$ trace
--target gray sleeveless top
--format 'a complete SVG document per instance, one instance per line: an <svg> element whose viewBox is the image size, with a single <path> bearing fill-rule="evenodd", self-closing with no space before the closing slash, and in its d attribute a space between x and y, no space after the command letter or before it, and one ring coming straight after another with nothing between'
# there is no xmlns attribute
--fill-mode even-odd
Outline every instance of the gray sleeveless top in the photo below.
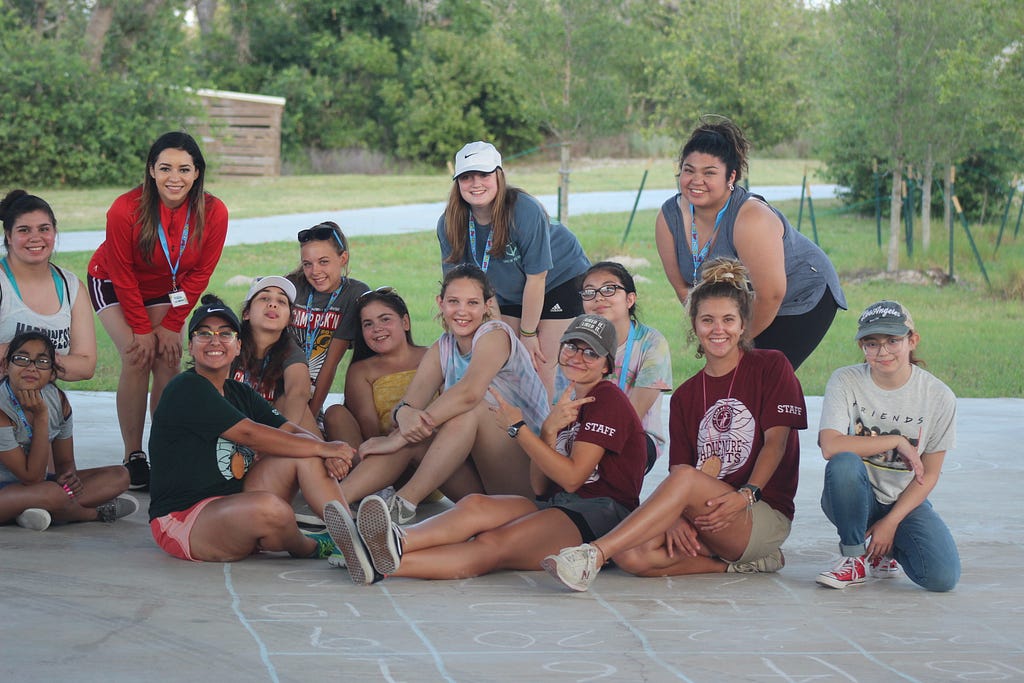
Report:
<svg viewBox="0 0 1024 683"><path fill-rule="evenodd" d="M847 305L835 268L822 250L803 234L794 229L785 216L760 196L752 194L737 184L732 195L732 200L723 216L718 235L705 261L718 257L739 258L734 243L735 220L743 204L751 198L761 201L772 210L782 223L784 229L783 241L787 290L777 315L800 315L815 308L827 288L839 308L846 309ZM693 262L690 249L690 233L684 224L678 193L663 204L662 212L674 241L680 273L689 286L693 286Z"/></svg>

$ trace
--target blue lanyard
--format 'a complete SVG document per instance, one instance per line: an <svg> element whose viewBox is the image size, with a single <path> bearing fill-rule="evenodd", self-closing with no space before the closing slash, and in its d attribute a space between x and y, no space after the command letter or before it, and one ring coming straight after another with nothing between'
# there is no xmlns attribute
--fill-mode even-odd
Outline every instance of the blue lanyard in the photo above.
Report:
<svg viewBox="0 0 1024 683"><path fill-rule="evenodd" d="M49 264L57 295L59 305L63 307L64 299L64 289L62 281L58 274L56 268L53 264ZM18 298L23 300L20 290L15 277L8 264L7 257L3 257L0 262Z"/></svg>
<svg viewBox="0 0 1024 683"><path fill-rule="evenodd" d="M478 262L476 255L477 249L476 226L472 214L469 215L469 235L471 255L475 264L477 265L486 273L489 266L493 237L493 229L489 232L485 246L485 251L482 263Z"/></svg>
<svg viewBox="0 0 1024 683"><path fill-rule="evenodd" d="M314 331L312 324L313 319L312 304L314 292L311 290L307 298L306 309L307 316L306 327L306 337L304 341L304 347L307 363L311 358L312 350L315 344L315 339L319 334L322 325L317 325ZM323 309L325 316L341 292L346 281L343 279L338 288L334 291Z"/></svg>
<svg viewBox="0 0 1024 683"><path fill-rule="evenodd" d="M17 416L24 427L26 429L29 441L31 441L33 434L33 430L27 419L25 414L10 385L9 378L4 379L4 385L15 410Z"/></svg>
<svg viewBox="0 0 1024 683"><path fill-rule="evenodd" d="M189 206L186 215L179 251L178 257L175 263L171 264L170 254L166 234L161 222L158 221L157 231L161 246L166 258L171 272L172 282L172 291L178 291L176 277L187 243L190 228L189 224L191 207Z"/></svg>
<svg viewBox="0 0 1024 683"><path fill-rule="evenodd" d="M620 372L618 386L622 391L626 392L626 382L628 373L628 369L635 337L636 328L635 323L631 322Z"/></svg>
<svg viewBox="0 0 1024 683"><path fill-rule="evenodd" d="M698 251L699 244L694 215L694 208L692 204L690 205L691 219L691 251L693 263L693 284L697 283L698 272L700 268L707 256L710 248L716 236L722 219L731 202L731 194L723 208L717 213L712 234L702 248Z"/></svg>

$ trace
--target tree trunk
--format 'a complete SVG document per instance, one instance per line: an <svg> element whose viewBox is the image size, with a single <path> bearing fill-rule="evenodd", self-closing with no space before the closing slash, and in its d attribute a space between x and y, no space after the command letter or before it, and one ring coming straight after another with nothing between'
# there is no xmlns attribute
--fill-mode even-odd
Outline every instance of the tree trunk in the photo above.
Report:
<svg viewBox="0 0 1024 683"><path fill-rule="evenodd" d="M931 237L931 211L933 171L934 162L932 156L932 148L929 143L927 150L927 155L922 182L922 189L921 230L923 248L926 254L930 245Z"/></svg>
<svg viewBox="0 0 1024 683"><path fill-rule="evenodd" d="M249 27L248 10L248 4L246 0L238 0L232 9L232 16L234 29L236 52L239 64L246 65L253 63L253 56L251 50L251 36Z"/></svg>
<svg viewBox="0 0 1024 683"><path fill-rule="evenodd" d="M568 202L570 179L570 155L571 157L570 143L566 141L562 141L560 145L559 196L559 219L565 224L568 220Z"/></svg>
<svg viewBox="0 0 1024 683"><path fill-rule="evenodd" d="M901 159L897 159L893 171L893 176L890 209L890 236L888 250L887 272L895 273L899 267L899 249L901 233L901 214L903 187L903 163Z"/></svg>
<svg viewBox="0 0 1024 683"><path fill-rule="evenodd" d="M85 36L85 57L95 71L100 68L107 35L112 24L117 0L99 0L90 13Z"/></svg>
<svg viewBox="0 0 1024 683"><path fill-rule="evenodd" d="M201 36L206 37L213 33L214 26L214 19L217 8L217 0L196 0L195 5L197 19Z"/></svg>

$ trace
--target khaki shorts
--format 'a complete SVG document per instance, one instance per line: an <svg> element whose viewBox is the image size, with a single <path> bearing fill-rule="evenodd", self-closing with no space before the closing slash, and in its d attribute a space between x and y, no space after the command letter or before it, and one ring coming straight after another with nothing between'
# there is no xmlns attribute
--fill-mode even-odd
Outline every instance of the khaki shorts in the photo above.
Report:
<svg viewBox="0 0 1024 683"><path fill-rule="evenodd" d="M752 508L753 519L750 538L747 546L742 555L736 562L740 563L754 561L764 557L779 549L790 533L792 522L783 514L773 508L763 501L758 501Z"/></svg>

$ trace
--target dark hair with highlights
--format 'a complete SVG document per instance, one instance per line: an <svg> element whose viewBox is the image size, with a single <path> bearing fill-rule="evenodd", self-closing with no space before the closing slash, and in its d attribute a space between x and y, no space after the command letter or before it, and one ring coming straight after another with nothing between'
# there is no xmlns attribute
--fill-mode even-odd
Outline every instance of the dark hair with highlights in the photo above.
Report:
<svg viewBox="0 0 1024 683"><path fill-rule="evenodd" d="M139 229L138 241L141 254L147 264L151 264L154 247L157 239L157 227L160 221L160 199L156 181L151 175L160 154L167 149L174 149L184 151L190 155L198 175L189 192L186 202L191 213L189 241L195 244L201 244L205 223L206 206L204 184L206 172L206 163L198 144L191 135L180 131L173 131L161 135L151 146L148 154L142 187L142 192L136 215L136 225Z"/></svg>

